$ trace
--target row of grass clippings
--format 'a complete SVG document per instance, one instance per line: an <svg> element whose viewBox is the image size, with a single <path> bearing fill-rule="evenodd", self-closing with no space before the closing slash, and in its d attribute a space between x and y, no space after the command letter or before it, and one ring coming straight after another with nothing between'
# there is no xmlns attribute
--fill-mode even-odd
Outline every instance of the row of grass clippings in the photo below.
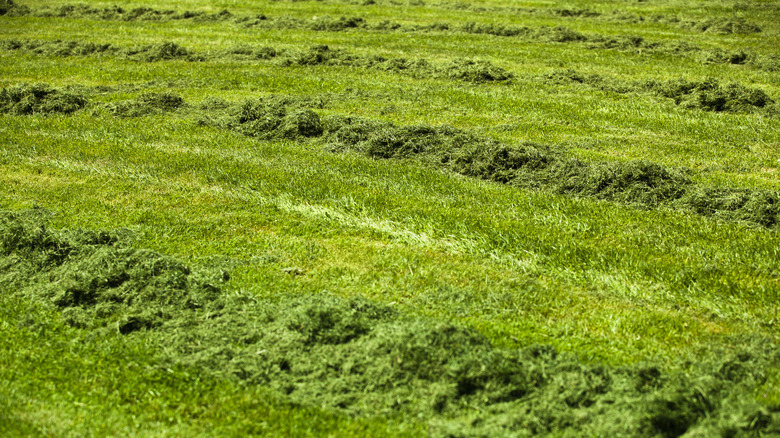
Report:
<svg viewBox="0 0 780 438"><path fill-rule="evenodd" d="M11 87L0 90L0 114L19 115L35 115L68 114L84 109L90 104L82 92L56 88L46 84L35 84ZM184 105L184 100L178 95L169 92L153 93L141 94L137 99L126 100L102 105L109 113L123 117L135 117L153 114L157 115L175 111Z"/></svg>
<svg viewBox="0 0 780 438"><path fill-rule="evenodd" d="M402 74L417 78L429 78L461 81L473 83L506 82L513 78L513 74L487 61L464 59L457 59L440 63L431 62L424 59L388 58L377 56L357 56L346 51L321 45L298 51L276 49L272 47L259 47L255 48L244 46L236 47L223 51L205 54L198 53L171 42L161 43L130 48L123 48L107 44L97 44L88 42L62 41L7 40L0 42L0 48L10 51L23 51L41 55L67 57L76 56L112 56L147 62L178 60L193 62L222 59L235 60L272 60L281 66L315 66L320 65L353 67L377 70L395 74Z"/></svg>
<svg viewBox="0 0 780 438"><path fill-rule="evenodd" d="M392 308L359 299L350 300L322 294L264 299L224 291L230 275L217 269L196 270L171 257L126 245L119 233L49 229L41 211L0 212L0 294L18 296L59 312L68 325L91 331L115 331L126 336L141 336L159 347L159 360L163 366L187 366L205 373L272 388L298 404L330 408L353 416L382 417L426 423L433 437L526 436L551 433L602 436L732 436L736 435L767 436L780 432L780 413L756 402L750 391L765 382L767 370L780 364L777 346L759 338L740 342L734 351L717 351L681 372L671 372L651 363L617 367L588 364L548 346L533 345L517 349L499 349L474 330L400 313Z"/></svg>
<svg viewBox="0 0 780 438"><path fill-rule="evenodd" d="M399 127L389 123L356 117L330 116L324 119L314 110L323 106L322 100L280 96L271 96L236 104L210 99L194 111L201 111L196 123L235 131L247 136L264 140L281 139L316 142L335 152L356 152L378 159L416 159L428 165L445 168L459 174L527 189L540 189L571 196L604 200L644 209L668 207L728 221L737 221L775 229L780 225L780 192L762 189L718 188L700 186L691 181L685 169L672 169L644 161L587 163L572 157L559 148L534 143L506 144L453 127L421 125ZM87 105L86 98L44 85L14 87L0 91L0 113L26 114L58 112L70 113ZM108 112L123 117L130 117L171 112L188 106L180 96L167 92L143 94L136 99L104 105Z"/></svg>
<svg viewBox="0 0 780 438"><path fill-rule="evenodd" d="M774 229L780 225L780 193L770 190L714 188L702 187L691 181L683 170L672 169L644 161L589 163L583 162L554 147L530 143L509 145L448 126L435 127L426 125L399 127L389 123L353 117L333 116L323 119L313 110L290 101L271 97L263 100L248 101L232 109L228 117L211 122L215 125L237 131L245 135L265 139L314 139L332 150L357 152L378 159L416 159L432 166L443 167L460 174L528 189L544 189L567 195L605 200L647 209L663 206L689 211L723 220L747 222Z"/></svg>
<svg viewBox="0 0 780 438"><path fill-rule="evenodd" d="M610 49L646 53L661 53L677 55L689 55L706 63L749 64L762 69L773 71L780 69L780 59L771 57L761 57L743 50L731 52L720 49L704 49L682 40L670 42L652 42L638 36L610 36L577 32L564 26L530 28L526 26L505 25L500 23L482 24L471 22L461 25L446 23L435 23L423 25L407 25L386 21L371 23L361 17L319 17L316 21L284 16L273 18L261 14L238 16L224 10L217 13L165 10L160 10L144 7L126 9L116 6L105 8L97 8L85 5L65 5L52 8L34 9L5 0L5 5L0 11L9 16L32 15L42 17L60 17L131 21L151 21L190 20L204 22L230 22L246 28L257 27L272 29L306 29L316 31L338 32L352 30L360 30L386 32L456 32L520 38L524 40L554 43L581 43L590 49ZM702 21L680 20L675 17L654 17L648 21L674 23L688 29L719 33L756 33L761 31L760 27L741 19L709 19ZM578 15L576 10L561 9L557 16L587 16L583 11Z"/></svg>
<svg viewBox="0 0 780 438"><path fill-rule="evenodd" d="M165 42L128 48L124 48L109 44L102 44L89 42L56 40L52 41L22 40L5 40L0 42L0 48L7 51L20 51L39 55L63 57L88 56L113 56L137 61L150 62L177 60L196 62L204 61L205 57L172 42Z"/></svg>
<svg viewBox="0 0 780 438"><path fill-rule="evenodd" d="M764 91L758 88L748 87L735 82L723 84L716 79L692 80L680 79L661 81L648 80L644 81L623 81L619 79L596 74L585 74L570 69L562 71L557 71L541 77L550 81L564 84L569 83L577 83L589 86L603 91L622 94L631 93L648 93L670 99L683 108L719 112L743 113L748 112L757 112L772 116L776 116L780 112L774 100Z"/></svg>

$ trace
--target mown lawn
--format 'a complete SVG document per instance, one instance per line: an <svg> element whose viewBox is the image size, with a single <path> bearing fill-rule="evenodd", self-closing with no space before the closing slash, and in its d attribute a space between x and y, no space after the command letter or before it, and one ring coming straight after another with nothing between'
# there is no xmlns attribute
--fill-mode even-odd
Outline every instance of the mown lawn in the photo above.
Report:
<svg viewBox="0 0 780 438"><path fill-rule="evenodd" d="M617 2L443 1L89 2L0 0L0 303L0 431L5 436L203 435L334 436L482 436L573 435L690 436L780 434L780 357L777 350L780 279L780 75L778 7L774 2L697 1Z"/></svg>

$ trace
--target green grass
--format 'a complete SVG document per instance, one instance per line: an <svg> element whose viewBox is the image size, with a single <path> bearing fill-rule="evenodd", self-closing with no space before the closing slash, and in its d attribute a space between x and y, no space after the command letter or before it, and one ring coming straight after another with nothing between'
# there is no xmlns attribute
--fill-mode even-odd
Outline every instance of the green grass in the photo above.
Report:
<svg viewBox="0 0 780 438"><path fill-rule="evenodd" d="M0 115L0 208L13 211L41 207L52 211L51 228L126 231L134 246L172 255L195 267L221 267L232 272L224 290L268 298L327 292L345 298L359 297L398 308L404 313L476 329L501 348L547 343L584 361L613 367L653 361L671 370L741 336L777 340L780 242L776 229L714 219L670 208L643 210L619 204L512 187L466 177L413 160L375 159L353 152L336 153L317 141L256 140L226 129L195 123L206 112L191 106L166 114L121 119L98 105L136 98L146 92L172 91L194 107L212 96L234 102L273 94L322 98L321 115L358 116L400 125L450 125L510 144L528 141L557 146L586 163L643 160L688 170L690 179L703 186L780 190L780 122L776 113L722 113L682 108L669 99L646 93L621 94L546 80L546 74L567 69L630 81L715 78L761 89L780 102L778 73L750 65L704 64L697 57L586 48L581 43L556 43L442 31L423 32L244 28L232 22L197 23L191 21L127 22L92 19L0 16L1 39L80 40L126 47L171 41L198 52L213 53L239 45L268 46L295 51L323 43L358 55L445 61L461 58L486 60L515 74L511 83L475 84L340 66L281 66L274 62L230 60L140 62L115 56L64 57L0 50L0 87L45 82L58 88L81 85L92 106L71 115ZM424 427L378 416L351 417L329 407L296 405L270 389L187 369L161 369L157 349L140 334L96 333L63 325L57 313L1 291L0 432L5 435L211 435L374 436L424 433ZM668 1L653 3L478 2L486 11L453 9L453 3L353 5L347 2L181 2L137 1L119 6L218 12L225 7L236 15L361 16L371 23L388 20L409 24L480 22L532 27L560 24L584 34L639 35L650 41L684 40L703 48L748 49L761 56L775 55L780 29L756 3L742 10L733 2ZM608 13L623 10L646 16L657 14L693 20L739 16L762 27L762 33L721 35L698 32L672 24L609 20ZM775 411L780 405L777 367L755 392L757 400ZM550 10L573 5L603 13L600 17L560 18ZM71 2L17 1L34 9ZM537 9L505 14L507 6ZM115 3L90 2L94 8Z"/></svg>

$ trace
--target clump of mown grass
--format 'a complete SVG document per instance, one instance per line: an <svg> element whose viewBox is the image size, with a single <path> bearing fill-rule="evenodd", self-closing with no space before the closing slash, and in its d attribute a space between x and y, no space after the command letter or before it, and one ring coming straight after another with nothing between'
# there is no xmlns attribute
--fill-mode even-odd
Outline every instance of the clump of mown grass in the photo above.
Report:
<svg viewBox="0 0 780 438"><path fill-rule="evenodd" d="M295 55L286 62L298 65L355 65L359 61L357 57L343 50L333 49L326 45L316 45Z"/></svg>
<svg viewBox="0 0 780 438"><path fill-rule="evenodd" d="M282 56L287 52L284 50L266 46L255 48L247 46L238 46L227 50L225 53L229 56L240 59L248 59L267 60Z"/></svg>
<svg viewBox="0 0 780 438"><path fill-rule="evenodd" d="M562 17L597 17L601 15L599 12L588 9L582 9L560 8L556 8L552 10L552 14Z"/></svg>
<svg viewBox="0 0 780 438"><path fill-rule="evenodd" d="M411 60L404 58L386 58L379 56L363 57L351 54L343 50L333 49L325 45L318 45L281 60L282 65L319 65L352 66L373 69L377 69L390 72L410 75L414 77L430 77L464 81L475 83L498 82L510 80L515 75L487 61L479 61L464 59L458 59L439 65L431 63L423 59Z"/></svg>
<svg viewBox="0 0 780 438"><path fill-rule="evenodd" d="M57 89L47 84L35 84L33 85L23 85L5 88L0 91L0 113L16 115L47 114L59 113L69 114L84 108L89 101L81 95Z"/></svg>
<svg viewBox="0 0 780 438"><path fill-rule="evenodd" d="M126 56L148 62L154 62L168 60L184 60L194 62L206 60L204 56L195 53L173 42L164 42L126 50L125 52Z"/></svg>
<svg viewBox="0 0 780 438"><path fill-rule="evenodd" d="M744 50L728 51L721 49L712 49L708 50L703 50L700 56L701 60L706 63L717 64L727 64L740 65L745 64L755 58L754 56Z"/></svg>
<svg viewBox="0 0 780 438"><path fill-rule="evenodd" d="M509 436L552 433L597 435L654 436L741 434L770 434L780 432L780 408L758 404L750 391L766 382L768 372L780 363L777 346L764 339L744 339L731 351L714 350L693 364L680 364L681 371L670 371L648 362L619 368L587 363L547 346L532 345L517 349L498 349L477 331L400 313L392 308L359 299L344 299L322 294L261 299L244 294L226 294L223 288L228 275L217 270L199 272L170 257L152 251L133 249L115 232L50 230L38 214L1 212L0 217L0 293L16 295L60 311L67 324L86 330L115 330L127 336L142 336L160 349L159 359L164 366L183 366L273 388L297 404L326 407L359 416L400 416L427 423L432 436Z"/></svg>
<svg viewBox="0 0 780 438"><path fill-rule="evenodd" d="M512 78L513 74L500 67L494 65L486 61L477 61L465 59L457 59L439 69L450 79L461 80L474 83L495 82L506 81Z"/></svg>
<svg viewBox="0 0 780 438"><path fill-rule="evenodd" d="M248 28L253 27L257 27L269 29L307 29L315 31L340 32L353 29L370 29L375 27L368 24L364 18L360 17L352 17L342 16L335 18L328 16L323 16L308 20L287 16L283 16L272 18L262 15L257 16L242 16L235 19L236 23Z"/></svg>
<svg viewBox="0 0 780 438"><path fill-rule="evenodd" d="M365 20L361 17L345 17L343 16L335 19L328 17L324 17L313 21L310 26L312 30L337 32L348 29L361 27L365 25Z"/></svg>
<svg viewBox="0 0 780 438"><path fill-rule="evenodd" d="M92 14L99 14L111 20L111 14L115 14L119 19L127 21L152 21L175 20L214 21L223 21L234 17L230 12L224 9L217 13L210 13L191 11L185 11L180 13L173 10L161 10L145 7L139 7L126 11L120 8L105 8L102 10L94 8Z"/></svg>
<svg viewBox="0 0 780 438"><path fill-rule="evenodd" d="M643 91L641 87L635 83L607 77L593 73L584 73L571 69L566 69L553 72L542 77L543 80L554 83L561 84L565 84L573 82L583 84L604 91L619 93L626 93Z"/></svg>
<svg viewBox="0 0 780 438"><path fill-rule="evenodd" d="M0 15L5 15L10 10L15 7L15 3L11 0L0 0Z"/></svg>
<svg viewBox="0 0 780 438"><path fill-rule="evenodd" d="M227 126L248 136L266 139L295 139L305 137L313 137L320 136L323 132L323 126L319 115L307 107L306 102L296 99L289 99L270 97L270 98L247 101L234 111L233 119L227 122Z"/></svg>
<svg viewBox="0 0 780 438"><path fill-rule="evenodd" d="M180 96L170 92L165 92L161 93L147 93L143 94L137 99L108 104L107 109L115 115L123 117L137 117L152 114L160 114L177 110L184 105L184 100Z"/></svg>
<svg viewBox="0 0 780 438"><path fill-rule="evenodd" d="M456 29L462 32L473 34L483 34L507 37L522 37L532 39L563 43L564 42L577 42L588 41L588 37L564 26L544 27L536 29L532 29L525 26L517 26L498 24L494 23L484 24L473 22L469 22Z"/></svg>
<svg viewBox="0 0 780 438"><path fill-rule="evenodd" d="M761 27L740 17L724 18L709 18L696 20L688 19L683 19L675 15L666 15L656 14L645 17L634 14L620 12L612 13L612 19L618 21L625 21L637 23L643 21L655 23L671 24L684 29L724 35L729 34L748 34L759 33L763 31Z"/></svg>
<svg viewBox="0 0 780 438"><path fill-rule="evenodd" d="M681 79L659 83L648 82L645 87L665 97L673 99L679 105L686 108L702 109L710 111L743 112L766 107L774 102L764 91L756 88L750 88L734 82L723 85L714 79L698 81L691 81Z"/></svg>
<svg viewBox="0 0 780 438"><path fill-rule="evenodd" d="M425 161L439 164L461 174L525 188L543 188L564 194L601 199L649 208L681 198L692 183L683 173L648 162L602 163L584 163L548 146L530 143L507 145L449 127L415 126L385 129L369 137L365 142L354 146L362 149L370 156L378 158L408 158L421 155Z"/></svg>
<svg viewBox="0 0 780 438"><path fill-rule="evenodd" d="M329 116L324 119L324 128L326 134L324 138L326 143L331 150L341 152L354 148L355 146L366 142L378 131L390 128L392 124L385 122L366 118L350 116L345 117L341 116Z"/></svg>
<svg viewBox="0 0 780 438"><path fill-rule="evenodd" d="M468 22L460 27L460 30L465 33L476 34L483 34L506 37L524 36L529 37L533 35L534 31L530 28L523 26L516 26L491 23L486 24L473 22Z"/></svg>
<svg viewBox="0 0 780 438"><path fill-rule="evenodd" d="M773 227L780 224L780 193L762 190L734 189L725 189L701 187L691 189L686 195L685 204L694 211L703 215L713 216L730 220L735 220L756 223L768 227Z"/></svg>
<svg viewBox="0 0 780 438"><path fill-rule="evenodd" d="M725 35L726 34L746 34L761 33L763 28L742 18L710 18L699 21L680 21L683 27L702 32L712 33Z"/></svg>

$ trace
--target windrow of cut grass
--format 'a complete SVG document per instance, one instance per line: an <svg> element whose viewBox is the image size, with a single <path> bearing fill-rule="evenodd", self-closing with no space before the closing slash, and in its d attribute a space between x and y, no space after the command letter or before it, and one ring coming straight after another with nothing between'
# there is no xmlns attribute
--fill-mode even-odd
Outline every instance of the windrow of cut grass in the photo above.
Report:
<svg viewBox="0 0 780 438"><path fill-rule="evenodd" d="M81 56L110 56L123 57L136 61L153 62L171 60L184 60L192 62L204 61L205 57L195 53L177 44L170 42L166 42L129 48L121 48L108 43L102 44L74 41L40 41L30 40L26 41L12 40L6 40L1 43L3 49L10 51L21 51L39 55L64 57Z"/></svg>
<svg viewBox="0 0 780 438"><path fill-rule="evenodd" d="M447 126L438 127L425 125L399 127L389 123L355 117L331 116L323 119L305 103L294 99L272 97L265 100L248 101L226 111L224 116L201 120L204 123L235 130L249 136L265 139L296 139L313 138L335 151L353 151L379 159L418 159L429 165L443 167L460 174L524 188L543 189L573 196L601 199L644 208L672 207L726 220L743 221L774 229L780 224L780 193L771 190L712 188L698 186L688 176L691 170L666 168L654 163L643 161L587 163L572 157L559 147L528 143L509 145L466 131Z"/></svg>
<svg viewBox="0 0 780 438"><path fill-rule="evenodd" d="M723 17L699 19L697 20L681 18L677 16L670 16L654 14L647 17L634 14L614 14L613 16L616 21L624 21L639 22L646 21L650 23L654 23L673 24L683 29L706 33L721 35L740 34L744 35L762 33L763 29L758 25L741 17L735 17L727 18Z"/></svg>
<svg viewBox="0 0 780 438"><path fill-rule="evenodd" d="M127 245L121 232L50 230L40 211L0 212L0 294L26 299L60 314L68 325L96 333L115 331L126 336L141 337L159 349L160 367L194 368L216 376L236 379L247 385L267 385L296 404L325 407L358 416L400 417L426 424L432 436L462 436L531 435L551 433L582 433L592 435L663 436L780 433L780 411L755 401L751 391L766 382L768 372L780 364L777 345L758 337L734 340L740 347L728 352L712 350L709 356L671 372L651 362L618 368L586 363L543 344L516 349L495 348L486 338L470 329L400 313L391 307L324 294L286 295L263 299L247 294L226 294L223 287L230 275L219 269L194 270L173 257Z"/></svg>
<svg viewBox="0 0 780 438"><path fill-rule="evenodd" d="M714 78L697 81L682 79L663 81L650 80L635 82L623 81L619 79L596 74L584 74L570 69L563 71L558 71L544 76L548 79L561 82L572 82L584 84L600 90L622 94L629 93L650 93L674 100L676 104L684 108L720 112L752 112L763 111L766 115L774 116L778 114L778 109L774 101L766 92L757 88L747 87L735 82L724 84Z"/></svg>
<svg viewBox="0 0 780 438"><path fill-rule="evenodd" d="M122 101L106 105L108 111L118 116L125 117L136 117L148 115L157 115L174 111L184 106L184 99L174 93L169 92L157 93L152 92L143 94L136 99Z"/></svg>
<svg viewBox="0 0 780 438"><path fill-rule="evenodd" d="M336 18L324 16L309 20L288 16L270 17L264 14L236 15L226 10L216 13L167 10L161 10L145 7L126 9L116 6L105 8L96 8L85 5L67 5L51 8L34 9L10 3L5 15L14 16L31 15L41 17L84 18L108 20L147 21L190 20L209 23L226 22L246 28L277 29L305 29L316 31L339 32L349 30L358 30L380 32L449 32L519 38L523 41L535 41L551 43L581 43L586 49L608 49L634 52L640 54L660 54L690 56L702 63L725 64L742 64L769 71L780 71L780 59L772 56L762 56L747 50L726 50L719 48L706 49L681 39L670 41L651 41L636 35L605 35L579 32L562 25L536 27L520 26L508 24L468 22L464 24L447 23L405 24L389 21L371 22L360 16L343 16ZM653 17L650 22L675 23L687 28L724 34L733 33L756 33L762 30L758 26L740 19L729 19L681 20L676 17ZM580 16L589 14L567 13L568 9L561 9L554 13L559 17Z"/></svg>
<svg viewBox="0 0 780 438"><path fill-rule="evenodd" d="M87 107L89 103L84 89L76 90L71 87L67 89L58 89L47 84L33 84L0 89L0 114L19 115L30 115L69 114ZM168 92L156 93L152 92L143 94L136 99L120 101L107 104L98 105L114 115L125 117L136 117L153 114L159 114L174 111L183 106L184 100L178 95Z"/></svg>
<svg viewBox="0 0 780 438"><path fill-rule="evenodd" d="M284 50L266 46L254 48L245 46L236 47L216 53L198 53L171 42L162 43L130 48L122 48L109 44L84 43L75 41L33 41L8 40L0 42L0 46L6 50L27 52L41 55L67 57L74 56L96 56L107 55L139 61L152 62L172 60L182 60L193 62L213 61L220 59L243 60L274 60L278 65L285 66L296 65L307 66L322 65L355 67L408 75L417 78L431 78L456 80L474 83L495 82L505 82L512 78L513 74L487 61L463 59L455 59L448 62L432 62L424 59L390 58L380 56L360 57L340 49L333 49L325 45L318 45L302 51Z"/></svg>

